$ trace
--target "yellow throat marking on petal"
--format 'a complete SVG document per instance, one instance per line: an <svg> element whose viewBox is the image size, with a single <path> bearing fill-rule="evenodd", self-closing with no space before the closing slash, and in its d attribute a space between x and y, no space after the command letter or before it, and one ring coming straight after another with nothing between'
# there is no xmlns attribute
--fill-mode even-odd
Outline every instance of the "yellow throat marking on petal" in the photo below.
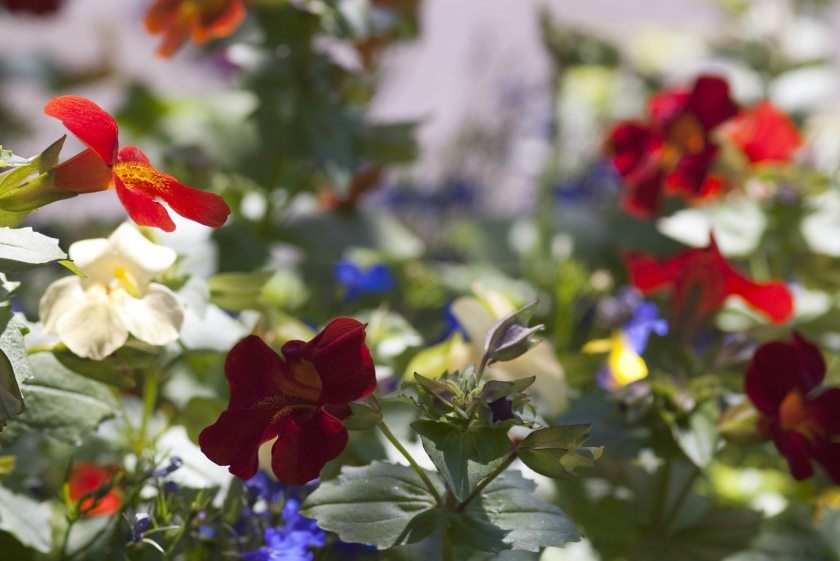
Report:
<svg viewBox="0 0 840 561"><path fill-rule="evenodd" d="M633 348L629 341L622 334L618 333L612 337L613 343L612 349L608 360L609 366L615 380L619 386L624 386L633 382L646 378L648 375L648 369L644 360Z"/></svg>
<svg viewBox="0 0 840 561"><path fill-rule="evenodd" d="M135 298L140 298L140 288L134 276L121 266L114 267L113 273L119 284L129 295Z"/></svg>
<svg viewBox="0 0 840 561"><path fill-rule="evenodd" d="M168 177L151 166L145 163L129 161L130 162L120 162L114 165L113 171L119 178L127 188L133 191L142 191L152 196L156 196L168 189L167 181Z"/></svg>
<svg viewBox="0 0 840 561"><path fill-rule="evenodd" d="M280 381L280 386L284 394L302 399L309 402L317 402L320 398L322 390L322 383L321 378L315 367L311 362L304 360L297 360L290 365L291 377L282 377Z"/></svg>
<svg viewBox="0 0 840 561"><path fill-rule="evenodd" d="M800 390L793 390L786 395L781 404L779 411L779 417L782 430L790 432L797 432L807 440L813 444L817 442L825 436L825 430L820 424L818 419L814 417L813 413L808 409L805 397Z"/></svg>

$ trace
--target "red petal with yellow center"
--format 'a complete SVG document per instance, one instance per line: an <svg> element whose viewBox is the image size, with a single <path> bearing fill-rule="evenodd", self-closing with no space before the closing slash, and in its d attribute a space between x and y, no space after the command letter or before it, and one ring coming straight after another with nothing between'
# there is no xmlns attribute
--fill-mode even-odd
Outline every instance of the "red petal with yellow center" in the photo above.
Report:
<svg viewBox="0 0 840 561"><path fill-rule="evenodd" d="M115 159L118 146L118 127L113 117L92 101L79 96L68 95L51 99L45 107L44 111L46 115L59 119L67 128L71 132L98 155L108 166L112 165Z"/></svg>
<svg viewBox="0 0 840 561"><path fill-rule="evenodd" d="M351 318L338 318L329 323L318 335L309 342L291 341L283 346L283 353L290 367L295 370L302 364L312 364L322 383L320 404L344 404L370 394L376 387L376 381L374 364L365 342L365 325Z"/></svg>
<svg viewBox="0 0 840 561"><path fill-rule="evenodd" d="M314 413L294 414L282 417L275 425L278 438L272 448L272 471L279 481L292 485L302 485L318 477L325 464L339 455L347 445L348 433L341 421L321 409Z"/></svg>
<svg viewBox="0 0 840 561"><path fill-rule="evenodd" d="M754 354L745 376L745 391L758 410L769 416L778 416L783 402L791 392L797 391L805 396L821 383L825 375L825 366L818 348L800 336L796 335L797 342L775 341L764 344L758 348Z"/></svg>
<svg viewBox="0 0 840 561"><path fill-rule="evenodd" d="M57 166L54 171L55 186L62 190L79 194L94 192L105 190L111 187L113 179L112 169L104 163L102 159L91 149L87 149L68 160Z"/></svg>
<svg viewBox="0 0 840 561"><path fill-rule="evenodd" d="M170 232L175 230L175 225L162 205L158 203L144 191L128 188L117 174L114 174L115 189L119 199L131 219L139 225L160 228L165 231Z"/></svg>

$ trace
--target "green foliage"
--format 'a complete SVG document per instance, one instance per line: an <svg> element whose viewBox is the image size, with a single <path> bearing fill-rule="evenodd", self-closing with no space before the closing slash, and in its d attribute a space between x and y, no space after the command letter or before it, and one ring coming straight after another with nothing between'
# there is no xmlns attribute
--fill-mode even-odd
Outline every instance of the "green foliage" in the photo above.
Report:
<svg viewBox="0 0 840 561"><path fill-rule="evenodd" d="M24 495L16 494L0 485L0 529L10 533L22 544L42 553L49 553L52 548L52 529L51 525L52 509L48 503L36 501Z"/></svg>
<svg viewBox="0 0 840 561"><path fill-rule="evenodd" d="M19 272L66 258L67 256L60 248L57 240L38 233L30 228L14 229L0 226L0 272Z"/></svg>
<svg viewBox="0 0 840 561"><path fill-rule="evenodd" d="M533 335L545 328L542 324L531 327L527 327L528 322L538 302L534 301L520 309L512 312L497 322L487 334L484 344L485 352L491 363L499 361L510 361L522 355L535 345L539 343L539 339Z"/></svg>
<svg viewBox="0 0 840 561"><path fill-rule="evenodd" d="M603 448L582 447L583 443L590 435L591 425L565 425L538 429L530 433L518 446L519 456L523 463L538 473L552 478L567 478L577 475L576 470L583 467L592 467L593 463L602 455Z"/></svg>

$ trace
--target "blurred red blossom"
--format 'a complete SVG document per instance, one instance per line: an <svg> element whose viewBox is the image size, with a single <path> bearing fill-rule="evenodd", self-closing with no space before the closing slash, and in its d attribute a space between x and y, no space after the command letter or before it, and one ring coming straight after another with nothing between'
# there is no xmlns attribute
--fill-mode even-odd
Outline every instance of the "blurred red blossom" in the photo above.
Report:
<svg viewBox="0 0 840 561"><path fill-rule="evenodd" d="M78 96L62 96L49 101L45 108L45 114L61 120L68 130L79 138L88 148L74 157L58 166L55 171L55 183L57 188L79 194L115 188L117 195L128 214L138 225L156 227L172 232L176 227L165 208L154 199L160 198L181 216L213 228L222 227L231 211L221 196L182 185L175 178L157 170L138 147L128 146L119 149L117 125L113 117L92 101Z"/></svg>
<svg viewBox="0 0 840 561"><path fill-rule="evenodd" d="M198 439L202 450L215 464L228 465L231 473L243 479L251 478L258 469L258 451L261 444L276 437L271 452L271 469L279 481L292 485L303 484L317 477L326 463L339 455L347 445L348 433L340 419L348 403L372 393L376 386L374 365L365 341L365 325L353 319L339 318L329 324L309 342L289 341L282 348L282 358L256 335L248 336L233 347L226 359L225 373L230 389L230 399L227 408L215 423L202 431Z"/></svg>
<svg viewBox="0 0 840 561"><path fill-rule="evenodd" d="M728 84L723 78L712 76L699 76L691 90L673 89L656 94L648 103L648 121L625 121L617 124L609 134L606 149L624 184L623 207L633 215L644 219L658 213L667 193L677 194L689 200L715 195L722 190L722 180L710 173L720 147L710 137L714 129L738 113L738 107L730 96Z"/></svg>
<svg viewBox="0 0 840 561"><path fill-rule="evenodd" d="M105 489L111 484L114 472L113 468L103 467L91 462L81 462L74 467L68 479L68 497L75 503L82 501L79 505L79 511L85 515L90 516L111 515L119 511L123 500L117 490L111 489L101 495L96 492L101 489Z"/></svg>
<svg viewBox="0 0 840 561"><path fill-rule="evenodd" d="M241 0L157 0L148 10L143 21L150 34L162 34L162 42L157 51L159 55L166 57L172 56L188 39L197 44L202 44L212 39L222 38L231 35L244 21L246 13L245 3Z"/></svg>
<svg viewBox="0 0 840 561"><path fill-rule="evenodd" d="M791 341L775 341L764 344L756 350L745 376L745 391L760 414L759 427L763 434L772 439L780 453L786 458L794 479L801 480L811 477L814 472L812 461L820 463L835 484L840 484L840 416L836 415L840 407L840 387L821 388L826 372L826 365L819 348L794 331Z"/></svg>
<svg viewBox="0 0 840 561"><path fill-rule="evenodd" d="M0 6L2 6L7 10L14 13L23 13L41 16L51 15L57 12L63 4L63 0L0 0Z"/></svg>
<svg viewBox="0 0 840 561"><path fill-rule="evenodd" d="M752 163L781 163L789 161L802 143L802 137L794 124L789 117L768 101L762 101L749 110L743 111L727 128L727 135L730 141L740 149Z"/></svg>
<svg viewBox="0 0 840 561"><path fill-rule="evenodd" d="M721 254L713 237L707 247L688 249L672 257L662 260L636 252L629 252L624 256L632 284L645 294L670 289L673 311L688 317L694 317L696 321L707 317L721 308L725 300L733 294L744 299L749 306L763 314L775 323L782 323L791 317L793 309L792 295L785 284L777 281L762 283L752 281L736 270Z"/></svg>

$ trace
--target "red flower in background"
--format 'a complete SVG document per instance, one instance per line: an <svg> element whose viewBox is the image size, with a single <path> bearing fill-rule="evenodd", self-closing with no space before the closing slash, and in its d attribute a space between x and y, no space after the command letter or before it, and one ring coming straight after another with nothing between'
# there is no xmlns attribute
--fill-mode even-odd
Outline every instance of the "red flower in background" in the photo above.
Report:
<svg viewBox="0 0 840 561"><path fill-rule="evenodd" d="M210 40L231 35L242 23L246 14L245 3L241 0L158 0L149 8L144 20L147 29L151 34L163 34L163 40L157 51L159 55L166 57L172 56L189 38L196 44L202 44Z"/></svg>
<svg viewBox="0 0 840 561"><path fill-rule="evenodd" d="M789 117L783 113L768 101L762 101L750 110L742 112L727 128L727 136L732 143L739 147L752 163L776 163L789 161L802 143L801 135Z"/></svg>
<svg viewBox="0 0 840 561"><path fill-rule="evenodd" d="M63 0L0 0L0 4L7 10L14 13L25 13L40 16L51 15L57 12L61 7Z"/></svg>
<svg viewBox="0 0 840 561"><path fill-rule="evenodd" d="M339 455L347 445L348 433L336 414L350 402L370 394L376 387L374 365L365 342L365 326L354 319L340 318L333 321L309 342L291 341L282 346L283 358L254 334L242 340L228 354L225 365L225 374L230 387L230 400L227 408L214 424L204 429L199 437L199 443L206 456L218 465L228 465L231 473L243 479L251 478L258 469L258 449L262 443L277 437L271 451L272 471L279 481L289 484L303 484L317 477L325 464Z"/></svg>
<svg viewBox="0 0 840 561"><path fill-rule="evenodd" d="M691 90L676 89L663 92L650 99L648 110L650 118L648 122L626 121L615 126L608 137L607 150L625 186L623 205L626 210L637 217L649 217L659 212L666 192L678 194L688 199L704 198L719 193L722 189L722 180L709 174L720 147L711 140L710 135L714 129L737 114L738 108L730 96L727 82L720 77L700 76Z"/></svg>
<svg viewBox="0 0 840 561"><path fill-rule="evenodd" d="M157 170L138 147L128 146L118 150L118 127L113 117L92 101L78 96L62 96L51 100L45 107L46 114L59 120L89 148L55 168L55 183L58 188L75 193L85 193L104 190L113 186L128 215L139 225L156 227L173 232L175 226L165 208L154 199L160 198L181 216L214 228L223 226L231 210L220 196L182 185L175 178Z"/></svg>
<svg viewBox="0 0 840 561"><path fill-rule="evenodd" d="M82 500L78 510L88 516L111 515L120 510L122 500L118 492L112 489L97 499L94 495L83 499L84 495L93 494L98 490L109 486L113 478L113 469L105 468L89 462L82 462L75 466L68 479L68 493L70 500L76 503Z"/></svg>
<svg viewBox="0 0 840 561"><path fill-rule="evenodd" d="M785 456L795 480L803 480L813 475L812 460L821 463L834 483L840 483L840 388L820 388L826 372L826 365L818 348L795 332L791 342L775 341L762 345L755 353L745 375L745 391L760 414L759 428L765 435L773 440L780 453Z"/></svg>
<svg viewBox="0 0 840 561"><path fill-rule="evenodd" d="M740 296L754 309L762 313L775 323L782 323L791 316L793 308L792 296L783 282L758 283L747 278L737 271L721 254L713 237L708 247L686 250L668 259L658 260L651 256L630 251L624 256L632 284L645 294L663 290L671 290L673 310L688 312L702 319L719 310L728 296L735 295Z"/></svg>

